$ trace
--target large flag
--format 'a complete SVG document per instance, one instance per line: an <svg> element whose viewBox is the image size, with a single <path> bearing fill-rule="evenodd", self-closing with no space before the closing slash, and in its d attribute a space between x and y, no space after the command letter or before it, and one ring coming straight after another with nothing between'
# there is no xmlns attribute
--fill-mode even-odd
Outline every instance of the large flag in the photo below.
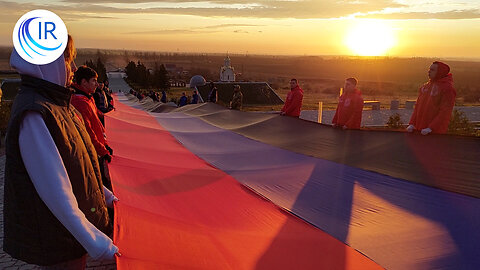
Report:
<svg viewBox="0 0 480 270"><path fill-rule="evenodd" d="M249 113L228 110L215 104L199 104L176 109L163 108L149 100L140 102L135 98L121 95L116 96L117 110L107 116L109 142L116 151L111 171L115 195L121 199L116 206L115 242L123 255L117 260L118 269L409 269L480 269L480 177L480 139L445 136L420 136L403 133L375 131L343 131L305 121L271 114Z"/></svg>

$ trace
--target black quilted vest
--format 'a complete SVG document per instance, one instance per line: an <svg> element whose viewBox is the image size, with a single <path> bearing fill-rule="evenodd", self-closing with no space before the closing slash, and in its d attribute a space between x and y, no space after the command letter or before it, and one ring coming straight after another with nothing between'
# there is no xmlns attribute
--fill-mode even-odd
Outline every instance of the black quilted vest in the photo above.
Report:
<svg viewBox="0 0 480 270"><path fill-rule="evenodd" d="M6 139L6 156L4 202L4 250L13 257L29 263L40 265L50 265L79 258L86 254L85 250L64 226L57 219L50 211L38 195L25 167L19 150L19 131L24 112L33 111L40 113L57 147L69 177L79 207L89 221L105 233L109 233L107 210L105 203L97 154L92 144L89 136L74 107L70 105L71 91L64 87L39 79L28 76L22 76L22 82L20 90L13 104Z"/></svg>

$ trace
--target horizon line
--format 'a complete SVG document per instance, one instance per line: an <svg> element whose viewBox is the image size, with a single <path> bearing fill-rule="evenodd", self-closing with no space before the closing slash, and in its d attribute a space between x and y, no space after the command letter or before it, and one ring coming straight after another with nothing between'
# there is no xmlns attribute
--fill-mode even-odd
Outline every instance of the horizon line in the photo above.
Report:
<svg viewBox="0 0 480 270"><path fill-rule="evenodd" d="M348 58L371 59L442 59L456 61L461 61L465 62L467 61L480 62L480 57L475 57L471 58L465 57L445 57L423 56L409 56L391 55L373 56L351 55L344 55L340 54L336 55L322 54L279 54L257 53L249 53L251 52L241 53L227 52L223 53L219 52L199 52L177 51L144 50L138 49L129 49L107 48L81 47L78 47L77 50L86 50L109 51L134 52L154 53L165 54L172 54L195 55L223 55L246 56L267 56L276 57L274 56L283 57L337 57ZM13 46L7 45L0 45L0 48L4 48L13 49Z"/></svg>

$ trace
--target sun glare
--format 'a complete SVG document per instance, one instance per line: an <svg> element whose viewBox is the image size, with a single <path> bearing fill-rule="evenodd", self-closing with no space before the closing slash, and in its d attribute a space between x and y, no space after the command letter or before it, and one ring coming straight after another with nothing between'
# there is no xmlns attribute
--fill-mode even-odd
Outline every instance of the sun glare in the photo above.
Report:
<svg viewBox="0 0 480 270"><path fill-rule="evenodd" d="M345 38L345 43L353 54L363 56L383 56L387 54L391 48L393 48L397 43L394 31L390 26L379 20L375 21L358 22L347 34Z"/></svg>

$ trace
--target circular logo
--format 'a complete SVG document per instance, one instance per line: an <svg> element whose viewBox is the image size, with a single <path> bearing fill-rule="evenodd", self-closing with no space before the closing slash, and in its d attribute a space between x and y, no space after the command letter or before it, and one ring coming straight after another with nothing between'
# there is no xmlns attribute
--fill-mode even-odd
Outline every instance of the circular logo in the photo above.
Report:
<svg viewBox="0 0 480 270"><path fill-rule="evenodd" d="M25 60L32 64L41 65L48 64L56 60L61 56L62 56L68 41L68 33L65 25L61 18L54 13L47 10L33 10L23 15L17 22L12 35L14 47L17 53Z"/></svg>

